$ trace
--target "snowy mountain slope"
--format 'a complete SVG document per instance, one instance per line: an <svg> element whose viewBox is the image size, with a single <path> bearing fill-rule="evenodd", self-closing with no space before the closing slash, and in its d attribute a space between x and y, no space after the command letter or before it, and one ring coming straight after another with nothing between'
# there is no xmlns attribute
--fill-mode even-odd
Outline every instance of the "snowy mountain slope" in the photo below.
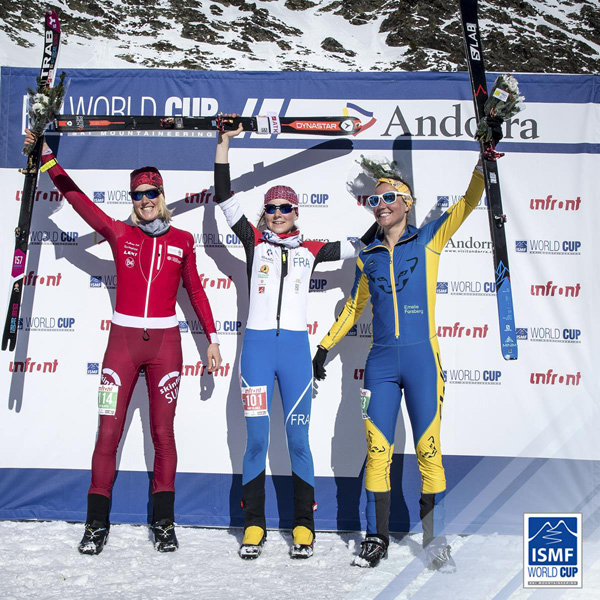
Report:
<svg viewBox="0 0 600 600"><path fill-rule="evenodd" d="M96 0L56 0L47 4L58 11L63 27L65 44L62 50L61 65L66 68L81 67L166 67L221 70L318 70L341 71L436 70L465 70L457 1L433 0L261 0L252 3L241 0ZM479 0L488 69L497 71L595 73L600 70L600 8L597 0ZM34 66L38 63L44 5L16 0L0 0L0 63L12 66Z"/></svg>

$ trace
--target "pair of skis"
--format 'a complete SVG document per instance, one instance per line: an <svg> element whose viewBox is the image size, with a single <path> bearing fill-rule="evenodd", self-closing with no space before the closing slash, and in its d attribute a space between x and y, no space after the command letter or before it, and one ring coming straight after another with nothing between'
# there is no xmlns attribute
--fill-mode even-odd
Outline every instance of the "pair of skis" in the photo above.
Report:
<svg viewBox="0 0 600 600"><path fill-rule="evenodd" d="M25 175L18 223L15 233L15 249L13 259L11 277L11 289L2 340L2 350L14 350L16 343L19 315L24 283L27 251L34 200L37 187L38 174L44 137L40 136L28 156L26 167L20 171ZM45 12L44 52L37 90L40 94L53 85L60 42L60 25L56 11Z"/></svg>
<svg viewBox="0 0 600 600"><path fill-rule="evenodd" d="M497 300L500 331L501 351L505 360L518 359L518 352L507 246L504 226L506 221L503 211L496 154L492 143L481 141L480 146L488 208L488 213L493 251ZM482 47L478 21L477 0L460 0L460 11L477 123L485 116L484 106L488 97Z"/></svg>
<svg viewBox="0 0 600 600"><path fill-rule="evenodd" d="M287 133L333 136L356 135L361 131L361 120L351 116L329 117L281 117L273 115L250 117L212 117L208 118L139 116L100 116L64 115L55 120L54 125L56 132L106 131L191 130L235 130L241 122L244 131L268 135ZM15 350L23 289L29 236L44 136L40 136L28 157L26 168L20 171L25 175L18 225L15 231L15 248L12 265L10 298L2 338L2 350ZM37 91L41 92L53 86L60 41L60 24L55 10L45 13L44 54Z"/></svg>
<svg viewBox="0 0 600 600"><path fill-rule="evenodd" d="M241 121L244 131L266 134L297 133L316 135L356 135L361 129L361 121L352 117L322 117L302 118L269 116L226 118L131 116L107 116L63 115L55 121L55 129L60 132L151 130L221 130L236 129ZM518 357L508 254L504 226L506 219L503 213L497 165L488 143L480 142L493 248L502 355L506 360ZM18 226L15 232L16 237L12 271L10 300L2 340L2 350L15 348L30 226L43 139L39 138L28 159ZM484 105L487 98L487 88L477 11L477 0L459 0L465 44L477 121L485 116ZM60 39L60 27L56 13L52 10L45 15L45 34L44 57L40 74L39 92L53 84Z"/></svg>

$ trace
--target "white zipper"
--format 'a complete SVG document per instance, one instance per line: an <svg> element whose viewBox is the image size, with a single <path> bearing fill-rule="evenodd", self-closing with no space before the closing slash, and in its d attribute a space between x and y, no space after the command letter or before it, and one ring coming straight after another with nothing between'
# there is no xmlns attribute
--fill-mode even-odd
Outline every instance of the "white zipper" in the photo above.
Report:
<svg viewBox="0 0 600 600"><path fill-rule="evenodd" d="M153 238L153 243L152 256L149 276L148 281L146 297L144 313L144 318L148 317L148 309L150 293L150 289L153 276L154 262L156 246L156 238Z"/></svg>
<svg viewBox="0 0 600 600"><path fill-rule="evenodd" d="M160 269L161 264L162 246L163 248L162 244L159 244L158 250L158 254L157 271L161 270Z"/></svg>

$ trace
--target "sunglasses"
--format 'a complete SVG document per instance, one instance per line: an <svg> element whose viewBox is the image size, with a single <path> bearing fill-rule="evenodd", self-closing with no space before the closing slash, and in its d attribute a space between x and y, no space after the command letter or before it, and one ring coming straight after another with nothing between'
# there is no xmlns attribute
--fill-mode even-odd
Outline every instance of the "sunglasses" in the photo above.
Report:
<svg viewBox="0 0 600 600"><path fill-rule="evenodd" d="M411 198L411 195L409 194L398 192L387 192L381 195L372 195L367 198L367 202L369 206L373 208L377 207L382 200L385 204L391 204L396 202L398 196L403 196L407 198Z"/></svg>
<svg viewBox="0 0 600 600"><path fill-rule="evenodd" d="M295 207L291 204L273 205L275 204L267 204L263 207L265 212L270 215L275 214L276 210L279 209L280 213L286 215L292 212Z"/></svg>
<svg viewBox="0 0 600 600"><path fill-rule="evenodd" d="M131 191L130 194L131 198L135 201L141 201L144 196L151 200L157 198L162 192L162 190L154 188L155 189L150 189L142 191Z"/></svg>

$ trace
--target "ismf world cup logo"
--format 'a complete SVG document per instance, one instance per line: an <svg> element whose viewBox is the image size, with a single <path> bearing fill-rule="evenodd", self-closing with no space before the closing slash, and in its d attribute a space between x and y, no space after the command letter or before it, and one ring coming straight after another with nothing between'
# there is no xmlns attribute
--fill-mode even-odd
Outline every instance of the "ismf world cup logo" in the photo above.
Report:
<svg viewBox="0 0 600 600"><path fill-rule="evenodd" d="M582 518L580 513L525 513L524 518L524 588L544 587L582 588Z"/></svg>

